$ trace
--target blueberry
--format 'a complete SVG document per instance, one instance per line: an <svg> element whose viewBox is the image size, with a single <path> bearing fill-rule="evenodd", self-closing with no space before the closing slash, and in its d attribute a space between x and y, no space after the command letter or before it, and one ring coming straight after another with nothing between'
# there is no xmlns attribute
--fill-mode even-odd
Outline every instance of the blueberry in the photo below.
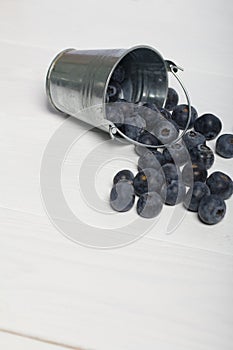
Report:
<svg viewBox="0 0 233 350"><path fill-rule="evenodd" d="M205 137L207 140L211 140L215 138L220 132L222 128L222 124L219 118L216 116L212 114L208 113L209 114L204 114L195 120L194 125L194 129L198 132L202 133Z"/></svg>
<svg viewBox="0 0 233 350"><path fill-rule="evenodd" d="M156 137L161 143L162 144L169 144L175 140L178 137L179 133L173 124L167 120L163 120L162 122L156 123L156 125L154 129L153 128L153 132Z"/></svg>
<svg viewBox="0 0 233 350"><path fill-rule="evenodd" d="M226 205L224 201L220 196L211 194L212 195L205 195L201 200L199 204L198 211L198 215L201 221L209 225L216 224L222 220L225 215L226 211Z"/></svg>
<svg viewBox="0 0 233 350"><path fill-rule="evenodd" d="M145 147L137 145L135 147L135 151L140 157L144 155L149 151L153 153L154 156L162 166L163 165L166 163L163 153L162 153L156 149L153 149L149 147Z"/></svg>
<svg viewBox="0 0 233 350"><path fill-rule="evenodd" d="M187 193L184 199L184 205L188 210L196 212L198 211L198 208L200 201L204 195L208 195L210 194L210 190L208 186L205 183L197 181L198 182L194 182L193 187L190 188Z"/></svg>
<svg viewBox="0 0 233 350"><path fill-rule="evenodd" d="M173 109L178 103L179 97L176 91L172 88L168 88L167 98L166 101L165 105L165 109L169 110L173 110Z"/></svg>
<svg viewBox="0 0 233 350"><path fill-rule="evenodd" d="M166 162L170 163L174 163L179 166L184 165L189 159L189 155L187 150L185 146L181 143L176 143L164 149L163 154L166 161Z"/></svg>
<svg viewBox="0 0 233 350"><path fill-rule="evenodd" d="M216 153L225 158L232 158L233 156L233 134L223 134L217 139L216 144Z"/></svg>
<svg viewBox="0 0 233 350"><path fill-rule="evenodd" d="M158 170L161 168L161 161L162 163L164 159L162 154L159 152L152 152L148 150L147 152L138 159L138 169L141 170L148 168L152 168ZM161 158L159 158L160 156L161 154Z"/></svg>
<svg viewBox="0 0 233 350"><path fill-rule="evenodd" d="M111 81L108 86L107 89L107 98L109 102L114 102L118 100L120 95L122 91L121 87L119 83L114 81Z"/></svg>
<svg viewBox="0 0 233 350"><path fill-rule="evenodd" d="M123 66L122 65L118 65L115 69L112 75L111 79L119 83L122 83L124 81L125 77L125 70Z"/></svg>
<svg viewBox="0 0 233 350"><path fill-rule="evenodd" d="M184 136L183 137L183 141L187 148L190 149L197 146L201 144L205 144L206 141L205 136L198 132L193 130L186 132Z"/></svg>
<svg viewBox="0 0 233 350"><path fill-rule="evenodd" d="M170 121L172 119L172 115L171 115L170 111L164 108L159 108L159 111L164 118Z"/></svg>
<svg viewBox="0 0 233 350"><path fill-rule="evenodd" d="M111 191L110 196L110 204L113 209L119 212L123 212L127 211L131 209L134 203L135 199L134 189L132 185L129 182L125 181L120 181L114 185Z"/></svg>
<svg viewBox="0 0 233 350"><path fill-rule="evenodd" d="M120 171L114 176L113 183L115 184L119 182L120 181L127 181L132 184L133 183L134 175L130 170L127 170L125 169Z"/></svg>
<svg viewBox="0 0 233 350"><path fill-rule="evenodd" d="M189 113L189 109L188 105L184 104L180 104L175 107L172 113L172 119L176 122L180 129L184 130L186 127L188 119ZM197 117L197 112L195 108L191 106L191 118L188 128L192 128Z"/></svg>
<svg viewBox="0 0 233 350"><path fill-rule="evenodd" d="M145 130L143 133L141 133L138 139L138 143L139 142L141 143L150 146L148 145L153 145L155 146L159 144L159 142L157 138L152 134L149 132Z"/></svg>
<svg viewBox="0 0 233 350"><path fill-rule="evenodd" d="M215 194L219 196L224 200L229 199L233 192L233 184L232 180L228 175L224 173L219 171L215 171L207 178L206 182L210 189L211 193L211 194Z"/></svg>
<svg viewBox="0 0 233 350"><path fill-rule="evenodd" d="M141 104L139 104L139 106L142 105L144 107L149 108L157 112L158 110L157 106L153 103L148 102L144 102Z"/></svg>
<svg viewBox="0 0 233 350"><path fill-rule="evenodd" d="M213 151L207 146L203 144L202 145L198 145L195 147L189 150L191 161L192 159L192 162L200 165L208 170L213 164L215 159Z"/></svg>
<svg viewBox="0 0 233 350"><path fill-rule="evenodd" d="M115 103L114 101L115 106L119 111L123 113L124 117L128 117L135 113L135 104L133 103L131 103L123 99L118 99Z"/></svg>
<svg viewBox="0 0 233 350"><path fill-rule="evenodd" d="M163 205L161 198L158 193L154 192L148 192L150 193L145 193L140 196L137 203L137 213L141 216L145 218L153 218L157 216L158 216L162 209Z"/></svg>
<svg viewBox="0 0 233 350"><path fill-rule="evenodd" d="M162 173L152 168L147 168L142 171L139 171L135 177L133 183L134 189L136 194L139 196L147 192L159 192L164 181L164 179Z"/></svg>
<svg viewBox="0 0 233 350"><path fill-rule="evenodd" d="M198 164L192 163L191 165L189 161L184 167L182 171L182 179L185 185L190 186L192 186L194 182L198 181L203 182L205 182L208 174L207 175L207 170L202 166Z"/></svg>
<svg viewBox="0 0 233 350"><path fill-rule="evenodd" d="M148 152L148 148L146 147L141 146L139 145L135 145L135 151L137 154L137 155L141 156Z"/></svg>
<svg viewBox="0 0 233 350"><path fill-rule="evenodd" d="M154 108L150 108L144 105L139 105L137 111L142 118L146 121L146 127L147 131L151 131L154 128L156 120L158 117L158 116L160 113L155 105Z"/></svg>
<svg viewBox="0 0 233 350"><path fill-rule="evenodd" d="M175 164L171 163L166 163L168 164L163 165L161 171L162 169L163 175L164 173L165 180L167 184L171 183L174 180L179 180L181 178L181 174L179 169Z"/></svg>
<svg viewBox="0 0 233 350"><path fill-rule="evenodd" d="M175 205L183 201L186 191L185 185L180 181L173 180L171 183L163 185L161 191L161 197L165 203L166 204L171 205Z"/></svg>
<svg viewBox="0 0 233 350"><path fill-rule="evenodd" d="M127 136L132 139L137 141L142 132L145 130L146 124L143 118L139 115L135 113L130 116L125 117L123 129L122 129L126 136Z"/></svg>

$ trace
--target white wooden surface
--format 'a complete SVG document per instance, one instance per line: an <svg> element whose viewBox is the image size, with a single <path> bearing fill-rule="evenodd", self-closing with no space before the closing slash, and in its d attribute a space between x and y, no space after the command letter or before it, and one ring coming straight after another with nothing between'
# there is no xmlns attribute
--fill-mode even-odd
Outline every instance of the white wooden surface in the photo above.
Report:
<svg viewBox="0 0 233 350"><path fill-rule="evenodd" d="M168 218L173 209L165 208L158 224L145 237L126 247L107 251L90 249L77 245L61 235L50 222L46 215L41 201L39 176L43 152L52 135L63 122L63 117L48 108L44 90L45 74L51 60L57 52L67 47L88 48L128 47L140 43L153 45L166 57L185 67L183 77L190 92L193 102L200 114L210 111L222 117L225 132L232 132L232 96L233 78L231 66L233 56L232 43L232 25L233 5L229 0L217 1L118 1L116 5L105 1L58 1L1 0L0 5L0 41L1 45L0 72L1 119L0 138L0 154L1 164L0 189L0 349L40 349L57 350L69 348L103 350L159 349L164 350L231 350L233 341L233 248L232 219L233 200L227 202L228 212L223 222L213 227L203 226L192 213L187 213L181 223L171 235L166 234ZM77 199L75 184L69 182L69 175L80 165L74 149L65 165L65 194L84 217L90 214L82 201ZM222 160L217 156L215 169L223 170L233 176L232 162ZM119 166L115 163L101 171L110 179ZM107 197L107 185L101 178L97 178L99 192ZM87 136L87 145L93 145L98 136L93 133ZM118 152L115 145L106 150L106 158ZM137 160L130 146L124 151L130 159ZM92 214L92 223L98 225L101 221L101 215ZM128 215L132 219L137 215L133 212ZM84 127L76 123L77 128ZM113 223L106 221L106 226Z"/></svg>

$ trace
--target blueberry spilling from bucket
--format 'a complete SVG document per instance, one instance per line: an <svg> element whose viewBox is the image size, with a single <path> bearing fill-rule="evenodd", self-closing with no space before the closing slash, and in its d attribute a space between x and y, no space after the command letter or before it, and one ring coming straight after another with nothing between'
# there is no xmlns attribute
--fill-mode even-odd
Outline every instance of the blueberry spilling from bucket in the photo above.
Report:
<svg viewBox="0 0 233 350"><path fill-rule="evenodd" d="M139 196L136 205L136 213L143 218L152 219L159 215L164 205L169 206L174 206L183 202L183 207L189 211L195 212L202 223L212 225L219 223L226 214L226 206L225 201L233 195L233 182L230 176L220 171L215 171L208 175L209 169L213 166L215 159L214 153L207 141L217 138L215 148L216 153L224 158L233 158L233 134L223 134L217 137L222 129L222 123L219 117L209 113L198 117L196 109L192 106L190 111L191 117L187 130L180 141L176 143L180 130L186 129L189 116L189 109L187 105L183 104L178 105L179 97L175 90L170 88L164 108L159 108L153 103L149 102L130 103L119 98L112 104L117 106L116 110L109 108L109 119L115 123L125 135L140 143L135 146L135 150L138 156L138 172L134 175L132 171L124 169L116 174L113 181L113 186L110 196L110 203L113 209L120 212L128 211L133 209L136 196ZM159 149L161 145L167 145L163 149ZM119 107L124 103L124 108Z"/></svg>

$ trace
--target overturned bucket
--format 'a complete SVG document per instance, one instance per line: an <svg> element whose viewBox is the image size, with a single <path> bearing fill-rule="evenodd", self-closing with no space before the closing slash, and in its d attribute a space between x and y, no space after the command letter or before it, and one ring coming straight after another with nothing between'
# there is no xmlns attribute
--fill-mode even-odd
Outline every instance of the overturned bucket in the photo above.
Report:
<svg viewBox="0 0 233 350"><path fill-rule="evenodd" d="M56 56L49 67L46 80L46 89L47 95L52 105L58 110L62 112L75 117L91 125L110 133L111 138L118 133L129 141L135 144L143 145L134 140L130 139L119 130L112 122L107 119L106 111L107 93L107 89L112 76L119 65L123 66L126 75L122 84L121 99L134 104L141 102L153 103L158 107L163 107L167 96L168 86L168 72L171 72L177 78L183 89L187 99L189 107L189 117L187 123L187 127L191 117L191 108L188 94L180 79L176 74L179 68L171 61L164 60L158 51L151 47L147 46L137 46L130 49L96 50L82 50L68 49L63 51ZM180 139L187 129L186 128L176 140ZM79 113L84 110L88 111L89 108L90 113ZM98 107L93 114L93 106ZM151 147L157 148L158 146Z"/></svg>

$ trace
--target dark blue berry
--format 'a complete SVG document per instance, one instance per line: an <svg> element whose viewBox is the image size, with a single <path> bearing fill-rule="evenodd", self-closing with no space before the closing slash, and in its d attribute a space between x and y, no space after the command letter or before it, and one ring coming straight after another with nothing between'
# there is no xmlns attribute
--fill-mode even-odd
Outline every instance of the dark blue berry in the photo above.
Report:
<svg viewBox="0 0 233 350"><path fill-rule="evenodd" d="M148 192L150 193L145 193L140 196L137 203L137 213L141 216L145 218L153 218L157 216L158 216L162 209L163 205L162 199L161 198L159 194L155 192Z"/></svg>
<svg viewBox="0 0 233 350"><path fill-rule="evenodd" d="M138 139L138 143L139 142L146 145L150 146L151 145L155 146L159 144L159 142L157 138L152 134L149 132L145 130L142 134L141 133Z"/></svg>
<svg viewBox="0 0 233 350"><path fill-rule="evenodd" d="M125 169L120 171L114 176L113 183L115 184L119 182L120 181L127 181L132 184L133 183L134 175L130 170Z"/></svg>
<svg viewBox="0 0 233 350"><path fill-rule="evenodd" d="M194 123L194 129L198 132L199 132L203 134L207 140L211 140L215 138L220 132L222 128L222 124L219 118L216 116L212 114L208 113L209 114L205 114L196 119Z"/></svg>
<svg viewBox="0 0 233 350"><path fill-rule="evenodd" d="M201 144L205 144L206 141L205 136L198 132L192 130L187 132L186 132L184 136L183 137L183 141L186 146L189 150Z"/></svg>
<svg viewBox="0 0 233 350"><path fill-rule="evenodd" d="M198 211L198 208L200 201L204 195L208 195L210 194L210 190L208 186L205 183L197 181L198 182L194 182L193 187L190 188L187 193L184 199L184 205L188 210L196 212Z"/></svg>
<svg viewBox="0 0 233 350"><path fill-rule="evenodd" d="M154 127L153 132L156 137L161 143L162 144L169 144L175 140L178 137L179 133L173 124L169 121L165 119L165 120L162 121L156 124L155 129Z"/></svg>
<svg viewBox="0 0 233 350"><path fill-rule="evenodd" d="M159 112L156 106L152 105L154 106L154 108L146 107L144 103L143 105L139 105L137 111L141 117L145 120L146 124L146 129L147 131L151 131L154 127L159 114Z"/></svg>
<svg viewBox="0 0 233 350"><path fill-rule="evenodd" d="M107 89L107 102L114 102L118 100L120 95L122 91L121 86L118 82L112 81L111 81L108 86Z"/></svg>
<svg viewBox="0 0 233 350"><path fill-rule="evenodd" d="M137 141L139 137L145 129L146 125L146 124L143 118L139 115L135 113L133 115L125 117L124 122L123 131L126 136L132 139Z"/></svg>
<svg viewBox="0 0 233 350"><path fill-rule="evenodd" d="M157 112L158 112L158 108L157 107L154 103L144 102L141 104L143 107L146 107L151 109Z"/></svg>
<svg viewBox="0 0 233 350"><path fill-rule="evenodd" d="M110 194L110 204L113 209L119 212L123 212L127 211L131 209L134 203L135 199L134 189L132 185L127 181L118 181L113 187Z"/></svg>
<svg viewBox="0 0 233 350"><path fill-rule="evenodd" d="M164 149L163 154L166 161L166 162L173 163L174 163L179 166L184 165L189 159L189 155L187 150L185 146L181 143L176 143Z"/></svg>
<svg viewBox="0 0 233 350"><path fill-rule="evenodd" d="M163 165L161 171L163 172L165 179L166 183L168 184L172 182L174 180L179 180L181 178L181 174L179 169L175 164L171 163L166 163L168 164Z"/></svg>
<svg viewBox="0 0 233 350"><path fill-rule="evenodd" d="M221 198L225 200L231 197L231 196L233 192L233 183L231 178L226 174L222 172L218 171L215 171L217 172L213 172L207 179L206 182L209 188L210 188L211 194L215 194L220 196Z"/></svg>
<svg viewBox="0 0 233 350"><path fill-rule="evenodd" d="M217 139L216 144L216 153L222 157L227 158L232 158L233 156L233 134L223 134Z"/></svg>
<svg viewBox="0 0 233 350"><path fill-rule="evenodd" d="M182 180L186 186L193 186L193 183L197 181L204 182L205 182L208 174L206 169L202 166L198 164L192 163L192 165L189 161L184 167L182 171Z"/></svg>
<svg viewBox="0 0 233 350"><path fill-rule="evenodd" d="M161 167L161 161L162 163L164 159L162 154L159 152L152 152L148 150L148 151L141 156L140 157L138 160L138 169L141 170L148 168L153 168L157 170L159 170Z"/></svg>
<svg viewBox="0 0 233 350"><path fill-rule="evenodd" d="M148 168L141 171L139 171L135 177L133 183L134 189L136 194L139 196L147 192L159 192L164 181L164 179L162 173L152 168Z"/></svg>
<svg viewBox="0 0 233 350"><path fill-rule="evenodd" d="M189 150L191 161L192 159L192 162L200 165L208 170L213 164L215 159L213 151L207 146L203 144L201 145L199 145Z"/></svg>
<svg viewBox="0 0 233 350"><path fill-rule="evenodd" d="M123 113L124 117L130 117L133 113L134 115L135 109L135 104L133 103L131 103L123 99L119 99L114 103L116 108Z"/></svg>
<svg viewBox="0 0 233 350"><path fill-rule="evenodd" d="M171 183L163 185L161 191L161 197L165 203L166 204L171 205L175 205L183 201L186 191L185 185L180 181L173 180Z"/></svg>
<svg viewBox="0 0 233 350"><path fill-rule="evenodd" d="M202 198L199 204L198 211L198 215L201 221L209 225L216 224L222 220L225 215L226 211L226 205L224 201L220 196L210 194L212 195L207 195Z"/></svg>
<svg viewBox="0 0 233 350"><path fill-rule="evenodd" d="M124 81L125 77L125 70L123 66L122 65L118 65L115 69L112 75L111 79L119 83L122 83Z"/></svg>
<svg viewBox="0 0 233 350"><path fill-rule="evenodd" d="M176 91L172 88L168 88L168 91L165 105L165 109L169 110L169 111L174 109L174 108L178 103L179 97Z"/></svg>
<svg viewBox="0 0 233 350"><path fill-rule="evenodd" d="M170 111L164 108L160 108L159 110L162 116L166 119L170 121L172 119L172 115L171 115Z"/></svg>
<svg viewBox="0 0 233 350"><path fill-rule="evenodd" d="M188 105L184 104L180 104L182 105L177 105L174 109L172 113L172 119L176 122L180 129L184 130L186 127L188 120L189 113L189 109ZM188 128L192 128L197 117L197 112L195 108L191 106L191 118Z"/></svg>

